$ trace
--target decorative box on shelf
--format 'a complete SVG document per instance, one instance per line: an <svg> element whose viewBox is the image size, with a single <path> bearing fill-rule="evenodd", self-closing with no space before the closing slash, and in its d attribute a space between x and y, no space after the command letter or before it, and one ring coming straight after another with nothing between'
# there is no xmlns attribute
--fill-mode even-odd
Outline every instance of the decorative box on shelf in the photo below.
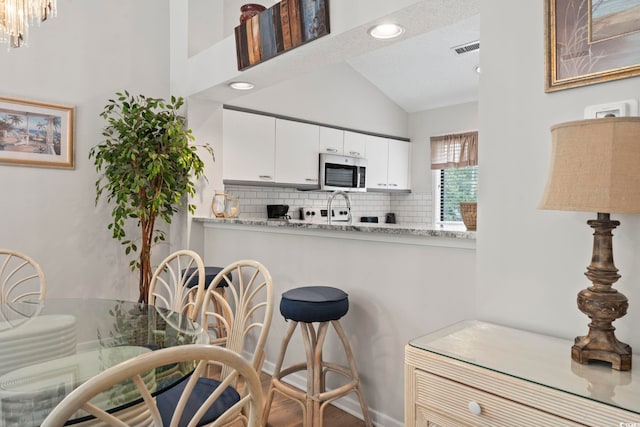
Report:
<svg viewBox="0 0 640 427"><path fill-rule="evenodd" d="M405 425L409 427L420 426L454 427L475 426L615 426L640 425L640 379L632 377L632 371L620 372L600 364L582 365L570 359L572 341L542 335L478 321L466 321L411 341L405 348Z"/></svg>

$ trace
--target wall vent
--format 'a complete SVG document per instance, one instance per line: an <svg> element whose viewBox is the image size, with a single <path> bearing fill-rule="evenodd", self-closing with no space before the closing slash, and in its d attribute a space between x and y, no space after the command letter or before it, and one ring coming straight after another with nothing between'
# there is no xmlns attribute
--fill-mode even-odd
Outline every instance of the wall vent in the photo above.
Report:
<svg viewBox="0 0 640 427"><path fill-rule="evenodd" d="M480 42L478 41L472 41L461 45L450 48L453 50L458 54L461 55L470 52L475 51L480 49Z"/></svg>

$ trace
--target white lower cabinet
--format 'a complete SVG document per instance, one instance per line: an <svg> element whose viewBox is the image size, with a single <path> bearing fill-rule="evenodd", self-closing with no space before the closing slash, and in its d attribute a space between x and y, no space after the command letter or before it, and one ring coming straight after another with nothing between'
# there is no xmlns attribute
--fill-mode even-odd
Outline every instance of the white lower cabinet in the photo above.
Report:
<svg viewBox="0 0 640 427"><path fill-rule="evenodd" d="M609 366L581 365L571 360L570 351L573 342L482 322L464 322L441 331L411 341L405 348L405 426L410 427L463 427L467 426L550 427L581 426L613 427L640 424L640 380L632 378L631 372L612 371Z"/></svg>

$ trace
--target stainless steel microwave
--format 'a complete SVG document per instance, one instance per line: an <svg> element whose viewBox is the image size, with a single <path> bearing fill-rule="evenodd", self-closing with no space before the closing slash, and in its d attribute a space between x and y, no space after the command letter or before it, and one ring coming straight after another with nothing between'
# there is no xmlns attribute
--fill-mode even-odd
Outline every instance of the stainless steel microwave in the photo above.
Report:
<svg viewBox="0 0 640 427"><path fill-rule="evenodd" d="M319 170L320 178L320 190L333 191L339 190L351 192L365 192L367 187L367 159L344 156L339 155L320 153L320 166Z"/></svg>

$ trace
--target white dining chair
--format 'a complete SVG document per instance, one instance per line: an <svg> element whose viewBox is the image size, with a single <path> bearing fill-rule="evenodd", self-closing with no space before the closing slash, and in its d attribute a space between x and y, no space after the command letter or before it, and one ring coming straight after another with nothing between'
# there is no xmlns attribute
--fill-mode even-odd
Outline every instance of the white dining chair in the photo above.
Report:
<svg viewBox="0 0 640 427"><path fill-rule="evenodd" d="M106 370L76 388L59 403L42 423L41 427L60 427L78 411L83 410L109 425L121 427L131 425L117 416L119 412L109 413L90 402L101 393L122 382L130 380L142 396L142 405L146 406L154 426L169 426L173 427L207 425L214 427L225 425L240 416L247 427L261 427L261 414L264 400L260 380L252 366L234 351L219 346L196 344L191 344L163 349L146 353L121 363ZM148 388L142 376L155 368L176 363L198 361L193 373L178 384L154 397L154 390ZM206 377L207 368L211 360L228 367L229 376L219 381Z"/></svg>
<svg viewBox="0 0 640 427"><path fill-rule="evenodd" d="M272 278L267 268L259 262L254 260L241 260L230 264L221 271L206 288L202 311L201 325L209 330L211 336L211 344L222 345L239 354L247 352L252 354L252 363L257 373L261 372L265 356L264 349L271 324L273 308L273 285ZM227 286L220 286L221 282L225 282ZM221 328L225 333L220 334ZM222 376L226 375L223 369ZM224 289L224 294L219 290Z"/></svg>
<svg viewBox="0 0 640 427"><path fill-rule="evenodd" d="M187 316L192 320L196 321L200 315L200 309L204 298L205 272L203 261L197 252L189 250L180 250L168 255L156 269L152 277L149 288L149 304L169 309ZM197 281L197 285L191 287L186 285Z"/></svg>
<svg viewBox="0 0 640 427"><path fill-rule="evenodd" d="M45 299L46 293L46 283L44 274L40 266L30 257L22 253L16 251L5 249L0 249L0 304L5 304L18 302L28 300L41 300Z"/></svg>

